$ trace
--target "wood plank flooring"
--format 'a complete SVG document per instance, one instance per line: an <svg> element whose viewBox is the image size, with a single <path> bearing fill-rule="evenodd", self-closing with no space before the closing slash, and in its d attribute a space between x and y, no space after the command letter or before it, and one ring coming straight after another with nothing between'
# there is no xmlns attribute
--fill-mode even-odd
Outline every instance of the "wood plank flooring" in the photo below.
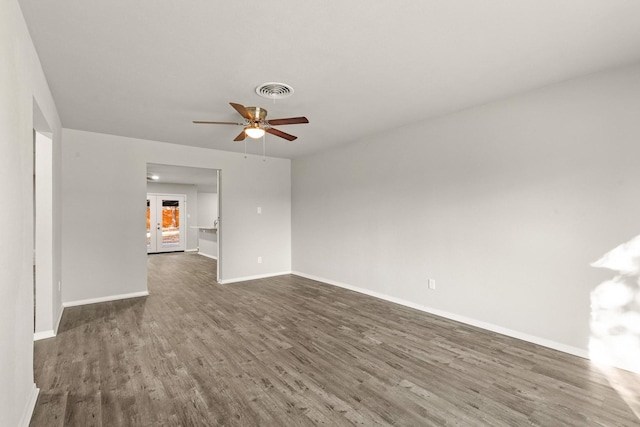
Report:
<svg viewBox="0 0 640 427"><path fill-rule="evenodd" d="M148 256L150 297L118 301L65 309L58 337L35 342L35 381L41 391L30 426L341 426L360 425L437 426L640 426L640 376L616 369L602 370L586 360L293 275L227 285L215 283L215 261L195 254L163 254Z"/></svg>

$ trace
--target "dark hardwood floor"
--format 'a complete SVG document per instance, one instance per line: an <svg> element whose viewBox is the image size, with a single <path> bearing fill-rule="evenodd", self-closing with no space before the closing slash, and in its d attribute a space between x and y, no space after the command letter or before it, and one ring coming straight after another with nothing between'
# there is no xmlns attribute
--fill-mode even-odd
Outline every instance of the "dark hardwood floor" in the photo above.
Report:
<svg viewBox="0 0 640 427"><path fill-rule="evenodd" d="M215 261L195 254L149 255L149 297L103 303L65 309L58 337L35 342L35 382L41 390L31 426L295 426L324 425L481 426L640 426L640 376L625 371L598 368L589 361L321 283L291 275L222 286L215 282Z"/></svg>

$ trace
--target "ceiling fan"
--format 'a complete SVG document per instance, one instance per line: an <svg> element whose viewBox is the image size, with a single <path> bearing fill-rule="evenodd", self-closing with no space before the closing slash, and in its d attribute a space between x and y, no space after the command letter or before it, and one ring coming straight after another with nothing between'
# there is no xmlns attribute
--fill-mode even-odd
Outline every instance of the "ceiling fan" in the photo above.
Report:
<svg viewBox="0 0 640 427"><path fill-rule="evenodd" d="M233 141L244 141L247 135L251 138L259 138L267 133L292 141L298 138L297 137L274 128L272 126L309 123L308 119L304 117L285 118L268 120L266 118L267 114L267 110L259 107L246 107L240 104L231 102L230 105L246 120L243 122L229 122L207 121L193 121L194 124L223 124L243 126L243 131Z"/></svg>

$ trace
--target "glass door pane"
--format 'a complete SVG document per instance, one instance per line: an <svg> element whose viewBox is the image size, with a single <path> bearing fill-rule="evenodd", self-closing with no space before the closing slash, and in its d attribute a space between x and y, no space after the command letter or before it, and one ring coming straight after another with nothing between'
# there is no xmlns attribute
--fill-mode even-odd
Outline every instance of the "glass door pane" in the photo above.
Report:
<svg viewBox="0 0 640 427"><path fill-rule="evenodd" d="M164 199L160 202L162 203L162 228L161 245L163 249L178 250L174 248L179 248L181 243L180 228L180 200Z"/></svg>

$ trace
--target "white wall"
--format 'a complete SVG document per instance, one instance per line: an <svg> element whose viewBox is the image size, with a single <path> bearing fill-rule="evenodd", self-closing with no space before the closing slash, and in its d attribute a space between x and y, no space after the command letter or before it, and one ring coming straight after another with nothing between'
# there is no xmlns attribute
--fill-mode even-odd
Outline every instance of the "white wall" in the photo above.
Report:
<svg viewBox="0 0 640 427"><path fill-rule="evenodd" d="M147 182L147 193L168 194L184 194L186 197L186 212L187 216L184 229L186 236L185 246L186 250L196 250L198 246L198 231L189 227L194 225L198 225L198 194L196 185L178 184L169 184L153 182Z"/></svg>
<svg viewBox="0 0 640 427"><path fill-rule="evenodd" d="M454 317L586 356L590 335L590 293L612 273L589 266L607 251L640 233L640 67L636 66L571 81L491 104L366 138L350 145L292 162L292 270ZM436 279L436 290L427 290L427 277Z"/></svg>
<svg viewBox="0 0 640 427"><path fill-rule="evenodd" d="M198 216L200 223L197 225L206 226L213 226L218 214L217 197L218 197L217 193L204 192L198 191L198 198L199 201L198 206Z"/></svg>
<svg viewBox="0 0 640 427"><path fill-rule="evenodd" d="M200 226L213 226L218 216L218 193L202 192L198 191L198 218ZM200 230L198 233L199 241L198 243L199 253L206 256L217 258L218 254L217 245L217 231L207 230Z"/></svg>
<svg viewBox="0 0 640 427"><path fill-rule="evenodd" d="M63 235L63 296L65 303L137 293L146 291L145 203L147 163L221 169L221 241L222 249L221 276L224 281L231 281L250 276L270 275L290 271L291 253L290 208L290 160L270 158L265 162L259 157L205 149L74 130L64 129L62 151ZM262 206L262 215L256 213L256 206ZM263 264L257 264L257 256L263 256Z"/></svg>
<svg viewBox="0 0 640 427"><path fill-rule="evenodd" d="M44 75L17 1L0 1L0 109L0 193L4 199L10 201L10 209L1 209L0 220L3 225L0 249L0 426L20 426L28 424L37 393L33 378L33 337L34 327L33 314L33 155L34 99L38 105L53 135L52 165L54 178L53 187L53 248L58 247L60 230L58 193L60 121ZM59 273L59 257L54 255L53 275L56 280Z"/></svg>

